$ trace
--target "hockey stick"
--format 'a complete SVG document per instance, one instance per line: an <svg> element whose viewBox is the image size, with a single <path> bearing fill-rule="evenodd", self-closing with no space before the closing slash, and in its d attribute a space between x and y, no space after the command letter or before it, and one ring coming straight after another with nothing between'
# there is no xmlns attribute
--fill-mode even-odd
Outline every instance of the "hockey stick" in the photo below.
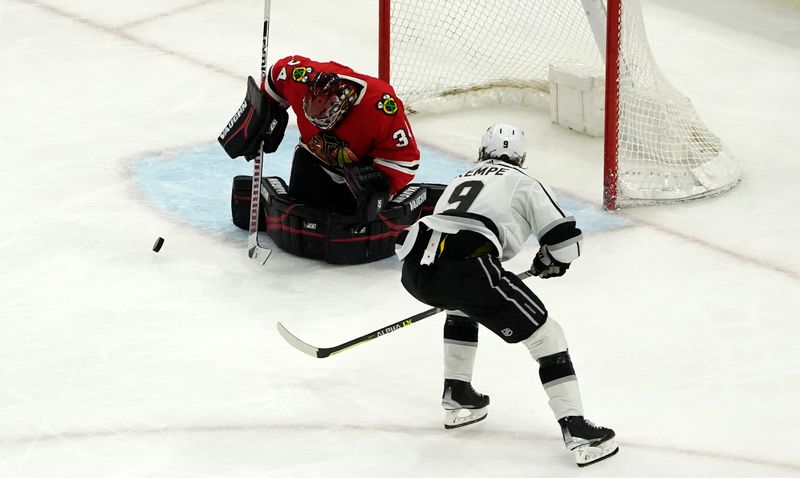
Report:
<svg viewBox="0 0 800 478"><path fill-rule="evenodd" d="M271 249L262 247L259 243L258 236L258 230L260 207L262 172L262 165L264 156L263 149L263 140L257 155L253 161L253 173L250 206L250 212L248 246L248 256L252 259L256 260L260 265L264 265L268 259L271 253ZM264 0L263 32L262 43L261 70L261 85L264 86L267 76L267 55L269 31L270 9L271 0Z"/></svg>
<svg viewBox="0 0 800 478"><path fill-rule="evenodd" d="M341 352L350 348L411 325L426 318L438 314L446 309L434 307L386 326L382 328L348 341L341 344L330 347L317 347L309 344L301 340L291 333L279 322L277 324L278 331L285 340L296 349L313 357L320 358L324 358ZM532 272L526 271L515 275L519 278L522 279L533 276Z"/></svg>

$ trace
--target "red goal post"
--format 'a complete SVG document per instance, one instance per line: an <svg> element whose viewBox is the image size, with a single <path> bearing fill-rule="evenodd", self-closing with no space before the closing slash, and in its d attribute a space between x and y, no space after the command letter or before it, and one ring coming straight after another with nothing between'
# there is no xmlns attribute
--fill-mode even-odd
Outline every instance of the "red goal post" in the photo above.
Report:
<svg viewBox="0 0 800 478"><path fill-rule="evenodd" d="M483 94L490 90L503 90L486 96L510 95L513 99L527 91L546 97L548 93L548 70L554 64L580 64L604 77L605 90L604 207L609 208L689 201L722 193L739 184L741 173L738 163L719 138L703 122L688 98L675 88L660 70L649 47L639 0L523 0L485 0L481 2L454 2L446 0L379 0L379 76L391 82L409 110L438 98Z"/></svg>

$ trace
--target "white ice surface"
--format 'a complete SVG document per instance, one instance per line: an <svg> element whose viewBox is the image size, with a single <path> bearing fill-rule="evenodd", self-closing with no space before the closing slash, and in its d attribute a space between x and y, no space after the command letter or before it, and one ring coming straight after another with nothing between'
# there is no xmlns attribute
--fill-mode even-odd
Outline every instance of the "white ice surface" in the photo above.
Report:
<svg viewBox="0 0 800 478"><path fill-rule="evenodd" d="M264 269L248 261L242 237L205 232L163 212L144 197L129 173L134 157L210 144L243 97L246 75L258 75L262 3L256 0L103 2L99 0L1 0L0 11L0 477L309 477L450 477L521 476L776 477L800 476L800 461L793 445L800 433L800 320L799 132L800 12L793 1L651 1L644 4L651 44L664 71L690 97L708 124L743 162L743 183L727 195L694 204L623 211L631 226L587 235L584 256L561 281L529 281L567 333L589 418L616 428L621 446L618 457L584 470L577 470L563 446L529 355L482 331L475 385L493 398L488 419L472 428L446 433L441 424L441 318L433 318L338 356L316 361L291 349L274 330L279 319L300 337L321 345L332 345L425 309L403 291L394 259L362 266L334 267L276 252ZM551 126L545 112L511 108L412 118L419 142L468 158L474 156L482 130L493 121L518 123L529 133L531 169L566 197L597 203L600 197L600 143ZM296 51L376 72L376 1L274 0L270 60ZM524 269L532 251L526 249L507 268ZM167 240L159 255L149 250L157 235Z"/></svg>

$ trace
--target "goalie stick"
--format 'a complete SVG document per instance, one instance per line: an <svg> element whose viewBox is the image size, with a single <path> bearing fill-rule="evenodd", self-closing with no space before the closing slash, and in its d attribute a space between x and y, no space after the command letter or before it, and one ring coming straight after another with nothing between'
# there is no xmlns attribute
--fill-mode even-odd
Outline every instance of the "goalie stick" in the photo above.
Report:
<svg viewBox="0 0 800 478"><path fill-rule="evenodd" d="M260 207L263 154L263 140L259 147L259 151L253 161L253 173L250 206L249 230L248 245L248 256L252 259L256 260L260 265L264 265L268 259L272 251L268 248L262 247L259 242L259 234L258 230ZM265 0L264 5L263 28L261 66L261 87L265 84L267 73L267 57L271 0Z"/></svg>
<svg viewBox="0 0 800 478"><path fill-rule="evenodd" d="M382 328L335 346L329 347L317 347L309 344L303 341L290 332L279 322L277 324L278 333L292 346L298 350L313 357L320 358L325 358L346 350L350 348L411 325L426 318L446 310L438 307L434 307L386 326ZM526 271L516 274L518 278L523 279L533 276L532 271Z"/></svg>

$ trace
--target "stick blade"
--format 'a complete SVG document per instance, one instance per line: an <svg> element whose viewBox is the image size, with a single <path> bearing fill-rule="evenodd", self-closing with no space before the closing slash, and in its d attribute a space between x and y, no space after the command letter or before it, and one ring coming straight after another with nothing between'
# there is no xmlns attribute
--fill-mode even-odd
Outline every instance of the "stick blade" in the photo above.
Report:
<svg viewBox="0 0 800 478"><path fill-rule="evenodd" d="M256 261L260 265L265 265L271 254L272 250L267 248L261 247L260 242L258 238L260 233L251 234L249 240L248 256L252 259Z"/></svg>
<svg viewBox="0 0 800 478"><path fill-rule="evenodd" d="M249 249L248 254L249 257L257 262L261 266L265 265L271 253L271 249L264 248L256 246Z"/></svg>
<svg viewBox="0 0 800 478"><path fill-rule="evenodd" d="M277 326L279 334L283 337L285 341L298 350L306 354L316 358L322 358L319 353L319 348L313 346L304 342L292 334L278 321Z"/></svg>

